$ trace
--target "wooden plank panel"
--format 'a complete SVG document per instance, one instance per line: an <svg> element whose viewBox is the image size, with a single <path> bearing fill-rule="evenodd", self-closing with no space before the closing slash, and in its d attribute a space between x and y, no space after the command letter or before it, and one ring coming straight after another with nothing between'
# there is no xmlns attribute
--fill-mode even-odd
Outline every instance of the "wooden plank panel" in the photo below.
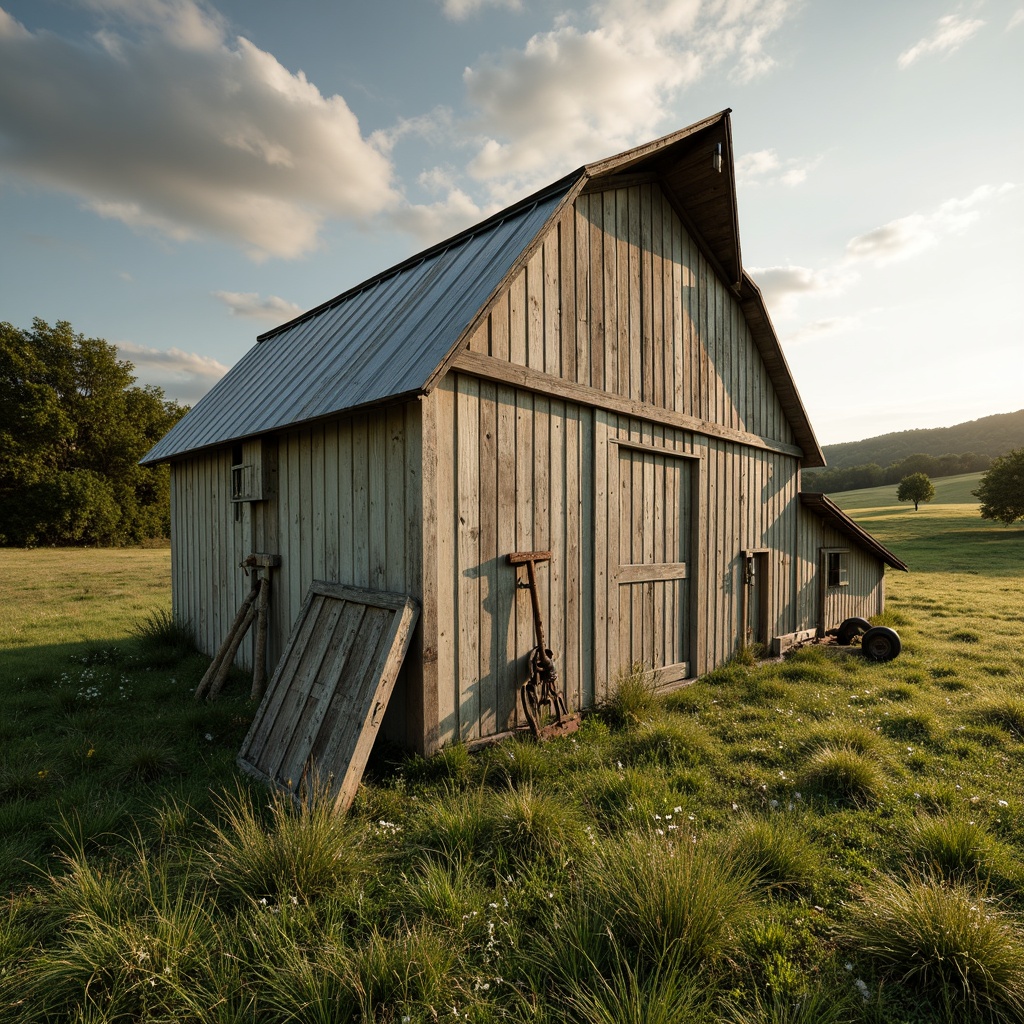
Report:
<svg viewBox="0 0 1024 1024"><path fill-rule="evenodd" d="M339 424L335 421L326 427L324 439L324 474L323 499L325 503L324 518L324 557L323 578L335 581L339 580L339 496L338 488L339 466ZM268 550L264 546L256 550Z"/></svg>
<svg viewBox="0 0 1024 1024"><path fill-rule="evenodd" d="M595 268L591 266L590 236L591 226L588 219L591 209L598 204L589 197L580 196L575 206L574 243L575 248L574 257L575 286L574 293L576 358L574 379L579 383L591 384L591 357L592 333L595 325L592 290L595 280Z"/></svg>
<svg viewBox="0 0 1024 1024"><path fill-rule="evenodd" d="M468 375L458 375L456 382L456 426L457 448L456 590L458 630L457 653L458 715L459 738L466 740L479 737L480 701L479 685L480 673L479 646L480 572L479 536L480 530L480 454L479 437L480 423L479 400L480 381Z"/></svg>
<svg viewBox="0 0 1024 1024"><path fill-rule="evenodd" d="M303 788L311 768L319 775L314 783L325 786L338 811L344 812L352 802L407 648L419 609L411 598L316 582L311 587L282 658L238 756L239 767L299 799L310 798ZM365 606L357 632L352 633L352 616L341 611L352 604ZM279 754L288 751L287 763Z"/></svg>
<svg viewBox="0 0 1024 1024"><path fill-rule="evenodd" d="M609 528L609 506L614 495L609 494L609 456L607 438L608 431L606 413L594 409L591 413L593 425L591 449L592 453L593 487L587 490L593 495L594 577L593 639L594 655L593 692L587 696L595 702L607 696L609 676L608 647L609 633L609 572L612 537Z"/></svg>
<svg viewBox="0 0 1024 1024"><path fill-rule="evenodd" d="M367 469L369 513L369 586L376 590L386 590L388 554L387 537L388 512L387 489L387 422L381 412L368 415L368 464Z"/></svg>
<svg viewBox="0 0 1024 1024"><path fill-rule="evenodd" d="M527 356L526 268L524 268L509 287L509 338L510 352L509 359L511 363L524 366L528 365Z"/></svg>
<svg viewBox="0 0 1024 1024"><path fill-rule="evenodd" d="M353 543L351 582L359 587L369 587L371 578L370 513L370 436L368 416L360 415L352 419L352 509Z"/></svg>
<svg viewBox="0 0 1024 1024"><path fill-rule="evenodd" d="M499 732L512 728L515 721L518 686L521 681L516 676L516 665L518 656L515 617L516 595L516 573L501 564L503 556L518 549L516 533L517 524L515 510L517 506L516 477L516 394L512 388L500 384L496 390L497 418L496 480L498 509L496 521L497 532L496 547L498 563L495 572L495 621L498 630L495 651L499 671L496 682L496 727Z"/></svg>
<svg viewBox="0 0 1024 1024"><path fill-rule="evenodd" d="M391 592L413 593L417 590L415 580L406 575L407 557L406 523L419 515L419 505L407 504L407 465L406 406L393 406L381 417L385 419L385 434L386 454L384 480L384 497L386 508L385 551L385 575L383 588Z"/></svg>
<svg viewBox="0 0 1024 1024"><path fill-rule="evenodd" d="M456 636L456 575L455 522L457 515L455 492L455 469L452 458L439 457L441 452L453 452L456 444L454 383L457 375L448 375L432 394L436 416L436 436L437 524L436 546L437 560L436 593L437 599L437 693L438 743L443 744L459 738L456 712L457 671Z"/></svg>
<svg viewBox="0 0 1024 1024"><path fill-rule="evenodd" d="M497 602L501 556L498 546L498 519L504 514L498 502L497 386L489 382L481 382L479 386L479 537L477 566L479 601L475 613L479 626L478 686L479 690L479 736L489 736L499 731L497 714L498 696L498 679L501 673L504 638L498 635Z"/></svg>
<svg viewBox="0 0 1024 1024"><path fill-rule="evenodd" d="M526 362L529 367L542 371L544 366L544 251L540 245L529 260L525 269L526 295Z"/></svg>
<svg viewBox="0 0 1024 1024"><path fill-rule="evenodd" d="M543 364L545 372L561 376L562 370L561 318L559 230L562 224L556 223L549 231L543 242L543 263L544 273L543 306Z"/></svg>
<svg viewBox="0 0 1024 1024"><path fill-rule="evenodd" d="M536 491L534 477L536 460L534 449L534 395L519 390L516 394L516 493L515 506L517 551L542 550L535 540L535 525L534 504ZM528 676L528 653L535 645L533 622L529 598L524 590L516 590L515 627L516 677L523 682ZM517 706L516 721L520 725L521 711Z"/></svg>
<svg viewBox="0 0 1024 1024"><path fill-rule="evenodd" d="M628 196L627 245L628 270L627 274L628 300L629 396L637 400L644 401L644 350L642 340L642 303L640 261L641 223L641 191L638 185L625 190ZM620 294L620 317L623 312L621 302L624 297Z"/></svg>
<svg viewBox="0 0 1024 1024"><path fill-rule="evenodd" d="M509 297L507 292L496 304L489 317L490 331L490 354L496 358L508 361L510 357L509 340Z"/></svg>
<svg viewBox="0 0 1024 1024"><path fill-rule="evenodd" d="M564 433L564 560L565 568L562 606L565 623L563 656L566 699L571 710L582 707L580 627L585 592L581 588L580 554L582 546L592 551L590 544L581 544L580 473L580 409L566 405L565 410Z"/></svg>
<svg viewBox="0 0 1024 1024"><path fill-rule="evenodd" d="M341 421L338 431L338 470L336 499L338 511L338 573L334 580L351 584L355 582L354 556L354 510L353 437L352 419Z"/></svg>
<svg viewBox="0 0 1024 1024"><path fill-rule="evenodd" d="M302 776L331 703L335 682L340 676L364 621L367 610L365 605L357 602L327 601L321 599L314 629L305 649L311 656L301 658L276 717L275 737L277 746L267 742L261 761L268 776L282 780L288 785Z"/></svg>

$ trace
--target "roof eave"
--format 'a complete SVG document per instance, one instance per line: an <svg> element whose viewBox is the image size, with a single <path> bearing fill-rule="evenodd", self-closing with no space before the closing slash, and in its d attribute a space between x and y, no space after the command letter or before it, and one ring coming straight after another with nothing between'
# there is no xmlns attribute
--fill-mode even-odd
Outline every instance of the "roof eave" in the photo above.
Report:
<svg viewBox="0 0 1024 1024"><path fill-rule="evenodd" d="M906 564L857 523L842 509L824 493L816 492L799 492L798 496L802 505L820 517L828 521L862 548L872 554L891 567L900 571L908 572L909 568Z"/></svg>

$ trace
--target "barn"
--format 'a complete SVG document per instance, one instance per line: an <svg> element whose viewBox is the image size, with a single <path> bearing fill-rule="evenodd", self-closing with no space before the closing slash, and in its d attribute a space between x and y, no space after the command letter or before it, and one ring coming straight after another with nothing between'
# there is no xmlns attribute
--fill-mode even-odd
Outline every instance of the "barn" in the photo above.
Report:
<svg viewBox="0 0 1024 1024"><path fill-rule="evenodd" d="M239 564L253 551L279 556L268 615L268 665L277 662L313 580L412 596L420 613L383 727L390 739L425 753L455 741L477 741L523 725L517 696L535 640L531 598L510 552L550 551L536 570L543 622L568 707L584 709L609 693L623 669L642 661L665 687L697 677L754 643L777 648L883 609L885 567L907 568L823 495L800 493L801 468L825 463L760 293L741 263L729 110L650 143L579 169L533 195L271 331L147 454L144 463L171 463L173 610L211 655L218 647L250 585Z"/></svg>

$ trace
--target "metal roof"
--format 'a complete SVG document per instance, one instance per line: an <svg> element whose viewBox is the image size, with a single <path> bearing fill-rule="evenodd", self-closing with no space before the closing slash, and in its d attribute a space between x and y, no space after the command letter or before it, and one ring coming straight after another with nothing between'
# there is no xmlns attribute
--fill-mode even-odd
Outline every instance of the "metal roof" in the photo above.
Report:
<svg viewBox="0 0 1024 1024"><path fill-rule="evenodd" d="M425 390L428 381L579 177L579 171L529 199L371 279L276 330L269 332L144 456L143 464L151 464L202 449Z"/></svg>
<svg viewBox="0 0 1024 1024"><path fill-rule="evenodd" d="M903 571L909 571L908 566L859 525L844 511L824 493L812 492L799 492L799 499L804 506L824 520L859 546L893 568Z"/></svg>
<svg viewBox="0 0 1024 1024"><path fill-rule="evenodd" d="M562 203L571 202L583 188L614 188L644 173L659 181L671 203L717 273L734 290L808 467L826 464L758 288L741 266L729 109L664 137L577 170L540 192L259 337L258 342L212 390L149 451L141 462L149 464L366 406L427 393L444 374L462 341L517 266L522 263ZM723 156L721 174L709 158L716 146Z"/></svg>

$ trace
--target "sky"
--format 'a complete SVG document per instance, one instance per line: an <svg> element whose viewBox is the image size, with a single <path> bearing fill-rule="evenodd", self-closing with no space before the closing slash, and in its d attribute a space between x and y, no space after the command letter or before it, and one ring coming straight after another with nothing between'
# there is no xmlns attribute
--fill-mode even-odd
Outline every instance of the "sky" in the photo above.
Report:
<svg viewBox="0 0 1024 1024"><path fill-rule="evenodd" d="M761 289L820 444L839 443L897 430L945 426L1024 406L1024 0L595 0L594 4L534 0L0 0L0 319L27 329L36 316L112 342L143 384L157 384L176 400L192 404L266 331L589 162L602 159L731 107L743 263Z"/></svg>

